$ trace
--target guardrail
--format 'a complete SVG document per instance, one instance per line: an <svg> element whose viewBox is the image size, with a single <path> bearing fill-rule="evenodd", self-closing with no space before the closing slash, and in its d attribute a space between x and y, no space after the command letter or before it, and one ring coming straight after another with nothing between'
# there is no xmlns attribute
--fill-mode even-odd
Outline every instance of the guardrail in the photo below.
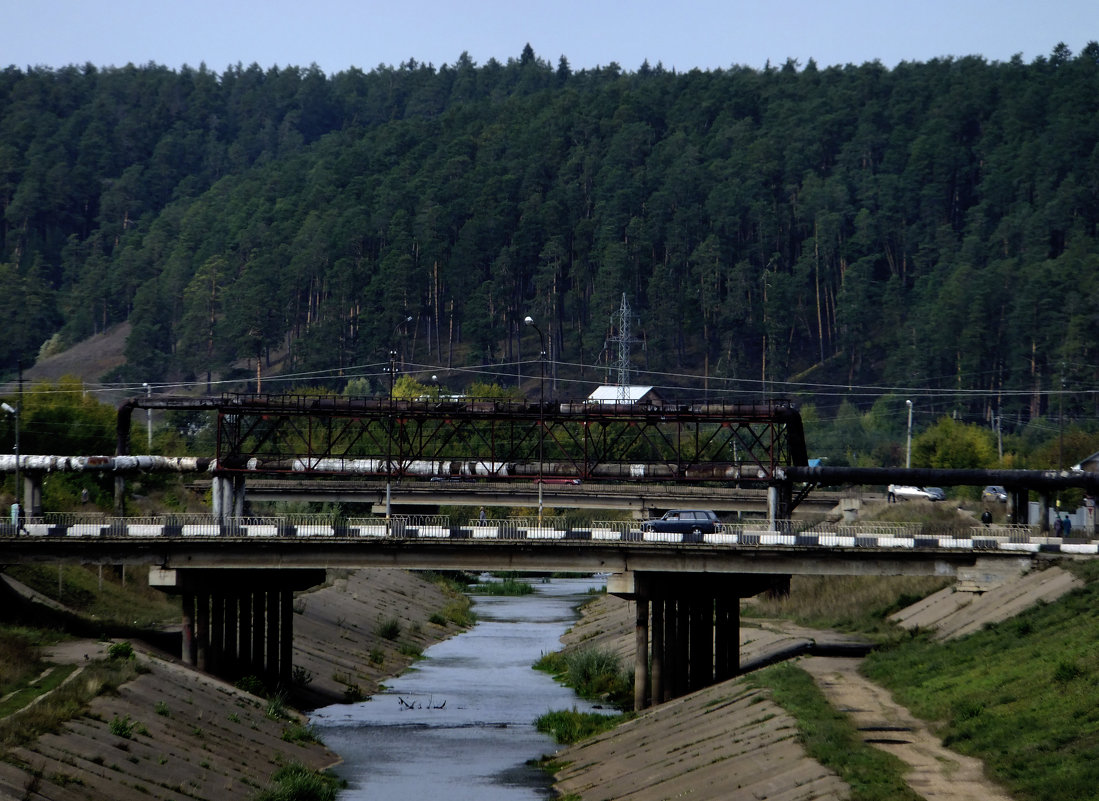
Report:
<svg viewBox="0 0 1099 801"><path fill-rule="evenodd" d="M642 532L638 523L631 521L595 521L587 528L568 528L563 516L517 517L468 521L455 527L446 515L396 515L389 517L336 518L307 515L229 518L221 521L210 515L178 514L150 517L109 518L101 515L65 514L28 518L19 529L7 522L0 523L0 537L92 538L137 540L167 538L205 539L298 538L325 538L336 540L390 539L535 541L540 540L566 540L599 544L623 542L692 547L702 544L711 546L867 549L874 548L965 550L1099 554L1099 544L1083 538L1043 537L1036 527L1013 525L976 525L956 530L920 523L839 523L791 521L753 521L718 524L714 532L697 537L675 533Z"/></svg>

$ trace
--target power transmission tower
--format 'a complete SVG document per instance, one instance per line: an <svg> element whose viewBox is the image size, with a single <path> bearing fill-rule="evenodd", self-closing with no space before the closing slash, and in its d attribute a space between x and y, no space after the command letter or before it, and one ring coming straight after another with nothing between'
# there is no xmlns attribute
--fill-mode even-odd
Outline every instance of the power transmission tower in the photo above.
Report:
<svg viewBox="0 0 1099 801"><path fill-rule="evenodd" d="M617 401L622 402L630 401L628 388L630 384L631 360L630 356L632 343L642 341L632 337L631 330L633 315L623 292L620 309L611 315L610 332L604 346L605 351L610 350L612 346L616 346L617 358L615 363L617 390Z"/></svg>

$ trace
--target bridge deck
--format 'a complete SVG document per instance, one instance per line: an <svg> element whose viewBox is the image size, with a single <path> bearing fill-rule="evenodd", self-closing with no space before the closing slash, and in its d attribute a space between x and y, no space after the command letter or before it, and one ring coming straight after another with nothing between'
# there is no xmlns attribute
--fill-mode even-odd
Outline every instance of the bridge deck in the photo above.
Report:
<svg viewBox="0 0 1099 801"><path fill-rule="evenodd" d="M619 572L638 571L828 575L857 574L950 576L988 559L1026 561L1045 556L1095 557L1099 551L1095 542L1031 536L1017 527L979 527L951 532L929 532L918 524L842 525L798 531L788 525L777 529L727 524L696 542L686 542L685 535L643 532L623 522L570 530L548 520L511 525L506 521L486 521L486 525L450 526L437 521L384 520L380 518L332 523L244 519L225 522L182 520L174 523L116 520L64 523L29 522L24 533L15 535L9 523L0 527L0 551L5 562L44 562L149 564L166 568L376 568Z"/></svg>

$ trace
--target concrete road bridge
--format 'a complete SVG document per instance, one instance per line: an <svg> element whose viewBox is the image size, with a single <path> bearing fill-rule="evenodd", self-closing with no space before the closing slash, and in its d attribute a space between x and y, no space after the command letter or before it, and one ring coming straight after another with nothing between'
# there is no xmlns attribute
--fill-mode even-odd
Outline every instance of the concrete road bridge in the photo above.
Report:
<svg viewBox="0 0 1099 801"><path fill-rule="evenodd" d="M1093 543L1045 538L1041 526L936 530L921 526L829 526L793 520L793 511L820 487L841 484L1004 485L1010 493L1009 516L1024 524L1027 494L1034 491L1047 503L1051 493L1070 486L1099 493L1099 476L1037 471L954 471L809 467L797 405L782 400L761 404L690 403L657 405L377 399L236 395L210 399L138 398L121 405L117 454L111 457L73 457L40 469L96 469L114 473L118 508L127 471L162 469L210 473L214 513L207 518L100 519L32 517L0 527L0 562L149 564L154 585L183 596L183 657L197 666L224 674L263 673L274 682L290 680L293 592L323 581L327 568L381 568L606 572L610 591L637 601L636 705L663 700L736 675L740 599L765 591L783 591L794 574L937 575L984 583L1047 558L1093 558ZM697 489L704 493L754 491L767 500L763 520L725 525L697 542L643 532L628 523L606 523L575 530L545 517L474 523L393 515L336 521L255 519L242 515L248 480L343 480L385 482L390 513L393 485L418 480L430 488L432 478L512 485L512 499L538 489L540 513L550 485L583 492L599 485L626 484L637 495L644 484ZM138 408L201 409L217 415L217 453L214 459L178 460L128 455L131 415ZM23 470L33 514L35 471L25 459L0 460L0 470Z"/></svg>
<svg viewBox="0 0 1099 801"><path fill-rule="evenodd" d="M181 596L183 615L181 657L195 666L233 678L250 673L267 676L274 683L292 680L293 593L323 582L329 568L368 568L543 572L575 571L608 573L608 591L636 601L635 707L641 708L732 677L739 671L739 600L763 592L788 592L791 575L925 575L951 577L987 587L1046 558L1095 558L1096 543L1046 538L1023 526L978 527L957 531L936 530L921 524L806 524L793 521L722 526L689 542L687 535L645 532L625 521L609 521L578 530L551 518L485 520L456 525L438 516L347 519L228 519L211 517L164 519L29 519L21 529L8 523L0 526L0 558L6 563L146 564L152 586Z"/></svg>

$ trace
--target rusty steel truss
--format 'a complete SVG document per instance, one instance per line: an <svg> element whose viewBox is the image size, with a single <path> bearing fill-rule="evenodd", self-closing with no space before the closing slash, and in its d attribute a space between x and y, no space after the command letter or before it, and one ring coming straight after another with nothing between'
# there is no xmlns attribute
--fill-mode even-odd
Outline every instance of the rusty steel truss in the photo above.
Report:
<svg viewBox="0 0 1099 801"><path fill-rule="evenodd" d="M471 478L569 480L720 481L747 484L770 482L781 467L807 464L804 435L797 406L785 400L758 404L700 403L653 405L430 399L402 400L284 395L227 395L204 407L217 409L217 468L218 472L301 473L430 478L459 480Z"/></svg>

